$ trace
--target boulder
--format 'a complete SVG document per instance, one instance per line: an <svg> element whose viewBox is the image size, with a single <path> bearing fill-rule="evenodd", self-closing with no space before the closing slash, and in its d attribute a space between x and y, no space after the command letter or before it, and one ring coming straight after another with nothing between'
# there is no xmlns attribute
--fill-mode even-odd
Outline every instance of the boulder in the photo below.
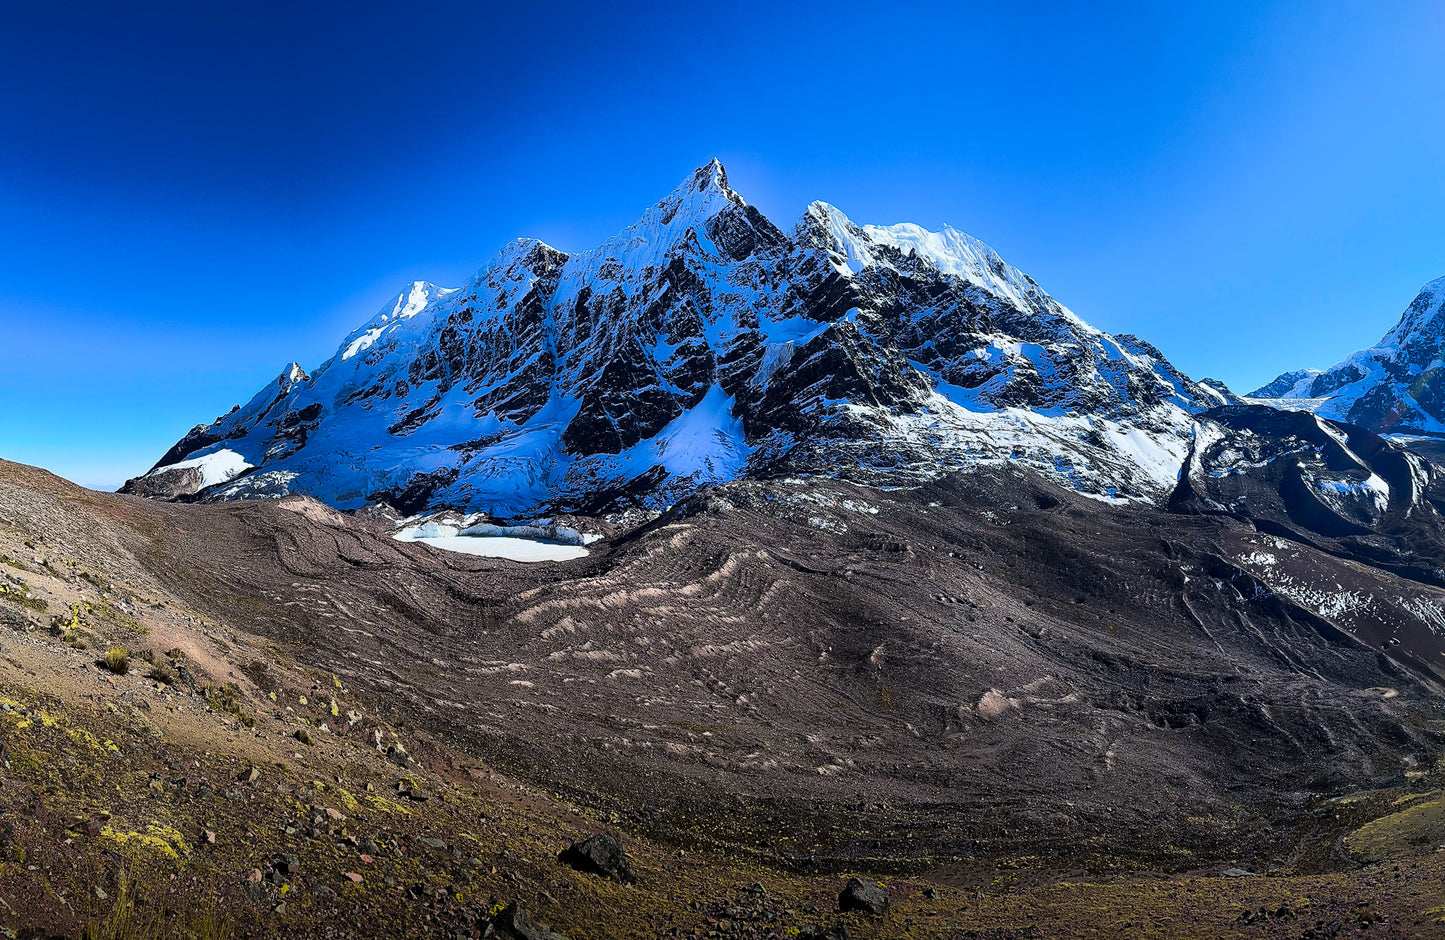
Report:
<svg viewBox="0 0 1445 940"><path fill-rule="evenodd" d="M533 922L525 908L519 902L513 901L493 920L493 925L503 937L519 940L567 940L566 937Z"/></svg>
<svg viewBox="0 0 1445 940"><path fill-rule="evenodd" d="M559 855L559 861L580 871L595 874L623 884L635 884L635 876L630 860L621 842L615 837L606 833L594 835L575 843Z"/></svg>
<svg viewBox="0 0 1445 940"><path fill-rule="evenodd" d="M798 940L849 940L849 934L844 924L837 924L827 929L818 925L808 925L802 928L797 935Z"/></svg>
<svg viewBox="0 0 1445 940"><path fill-rule="evenodd" d="M882 887L874 882L853 878L848 881L839 897L839 907L841 911L863 911L870 914L877 915L884 913L889 908L889 899Z"/></svg>

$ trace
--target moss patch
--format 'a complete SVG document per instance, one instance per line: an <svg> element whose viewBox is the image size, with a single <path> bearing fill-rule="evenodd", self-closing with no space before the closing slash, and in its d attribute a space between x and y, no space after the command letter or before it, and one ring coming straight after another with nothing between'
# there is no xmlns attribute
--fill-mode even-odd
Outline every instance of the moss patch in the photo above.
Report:
<svg viewBox="0 0 1445 940"><path fill-rule="evenodd" d="M1417 855L1445 842L1445 794L1436 792L1423 801L1403 810L1367 823L1345 837L1344 844L1351 856L1364 861L1380 861Z"/></svg>
<svg viewBox="0 0 1445 940"><path fill-rule="evenodd" d="M146 826L146 831L120 831L108 826L101 828L101 837L121 847L133 850L138 849L179 861L183 855L188 855L190 850L181 834L173 828L154 824Z"/></svg>

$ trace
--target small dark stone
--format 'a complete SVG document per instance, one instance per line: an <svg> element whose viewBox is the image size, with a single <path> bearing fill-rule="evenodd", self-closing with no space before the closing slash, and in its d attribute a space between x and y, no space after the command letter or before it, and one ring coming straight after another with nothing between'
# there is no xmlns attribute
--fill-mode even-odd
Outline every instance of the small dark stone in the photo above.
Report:
<svg viewBox="0 0 1445 940"><path fill-rule="evenodd" d="M503 910L494 920L493 925L503 937L519 940L568 940L564 936L534 923L525 908L518 902L514 901Z"/></svg>
<svg viewBox="0 0 1445 940"><path fill-rule="evenodd" d="M594 835L574 844L559 854L559 861L578 870L608 878L622 884L635 884L635 876L631 863L619 839L606 833Z"/></svg>
<svg viewBox="0 0 1445 940"><path fill-rule="evenodd" d="M844 911L863 911L876 915L881 914L888 909L889 901L887 894L878 884L853 877L848 881L839 898L839 910Z"/></svg>

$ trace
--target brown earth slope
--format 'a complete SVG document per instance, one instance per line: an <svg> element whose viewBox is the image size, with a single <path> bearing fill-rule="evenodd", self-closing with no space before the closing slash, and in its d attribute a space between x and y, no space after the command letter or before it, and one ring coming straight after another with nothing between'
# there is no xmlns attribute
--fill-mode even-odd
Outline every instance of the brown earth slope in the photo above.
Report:
<svg viewBox="0 0 1445 940"><path fill-rule="evenodd" d="M734 484L689 500L652 525L615 536L577 563L525 565L393 542L379 526L303 500L176 506L81 490L34 469L0 462L0 613L15 632L0 635L0 731L9 761L1 794L0 924L72 935L130 921L130 934L482 935L514 898L567 936L776 935L846 921L851 936L1304 935L1427 933L1444 927L1437 832L1442 746L1440 643L1430 612L1445 608L1445 592L1220 519L1105 506L1016 474L976 474L901 493L802 480ZM602 829L622 833L640 871L636 886L615 885L557 863L569 841ZM834 913L838 889L853 872L884 879L895 904L883 918ZM1338 594L1367 591L1391 601L1369 625L1350 621ZM116 642L132 653L125 676L96 665Z"/></svg>

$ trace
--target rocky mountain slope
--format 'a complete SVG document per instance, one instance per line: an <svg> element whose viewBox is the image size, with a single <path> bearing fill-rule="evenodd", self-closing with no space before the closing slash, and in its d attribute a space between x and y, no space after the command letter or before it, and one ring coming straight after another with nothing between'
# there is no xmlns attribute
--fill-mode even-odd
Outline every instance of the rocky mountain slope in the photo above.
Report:
<svg viewBox="0 0 1445 940"><path fill-rule="evenodd" d="M683 500L652 524L607 539L578 561L529 565L434 550L306 497L184 505L88 491L0 460L0 467L0 767L0 926L20 936L529 936L505 912L516 901L567 938L758 937L1439 936L1445 925L1441 672L1443 588L1347 557L1301 522L1271 535L1229 509L1240 501L1289 514L1264 498L1286 462L1261 452L1254 489L1220 476L1218 443L1197 446L1190 466L1199 505L1186 513L1087 499L1016 469L948 475L918 488L884 491L832 480L735 481ZM1311 473L1344 477L1387 472L1387 455L1323 422L1286 429ZM622 835L636 883L619 885L565 862L568 843L601 830ZM891 906L881 915L842 909L840 890L851 876L882 882ZM97 664L110 643L127 644L135 667L117 676ZM1246 442L1252 413L1216 418Z"/></svg>
<svg viewBox="0 0 1445 940"><path fill-rule="evenodd" d="M1354 568L1367 565L1366 582L1380 569L1422 584L1445 588L1445 480L1439 466L1397 442L1356 426L1331 421L1310 413L1256 406L1230 406L1211 411L1201 423L1184 470L1167 506L1174 512L1231 515L1271 538L1272 547L1249 555L1241 565L1272 584L1271 588L1329 616L1364 641L1387 650L1402 643L1401 632L1416 633L1422 654L1411 660L1418 669L1439 672L1439 637L1445 624L1445 612L1410 608L1418 602L1361 586ZM1301 567L1280 579L1274 568L1291 545L1305 545L1358 564L1308 576Z"/></svg>
<svg viewBox="0 0 1445 940"><path fill-rule="evenodd" d="M1325 372L1306 370L1286 373L1246 396L1286 408L1300 408L1383 433L1445 435L1445 315L1445 277L1425 284L1396 325L1375 346L1359 351Z"/></svg>
<svg viewBox="0 0 1445 940"><path fill-rule="evenodd" d="M1083 492L1119 500L1163 498L1187 455L1194 413L1227 402L1228 395L1184 376L1147 342L1092 329L981 242L951 229L931 233L913 225L857 226L831 205L816 203L784 231L730 189L721 164L703 166L633 225L593 250L569 254L530 238L511 243L459 290L414 283L342 341L336 355L308 375L293 364L246 405L190 433L126 490L153 496L226 499L301 493L344 509L382 500L407 512L442 506L510 515L635 503L660 507L701 486L748 476L817 474L869 483L914 484L962 467L1011 463L1028 466Z"/></svg>

